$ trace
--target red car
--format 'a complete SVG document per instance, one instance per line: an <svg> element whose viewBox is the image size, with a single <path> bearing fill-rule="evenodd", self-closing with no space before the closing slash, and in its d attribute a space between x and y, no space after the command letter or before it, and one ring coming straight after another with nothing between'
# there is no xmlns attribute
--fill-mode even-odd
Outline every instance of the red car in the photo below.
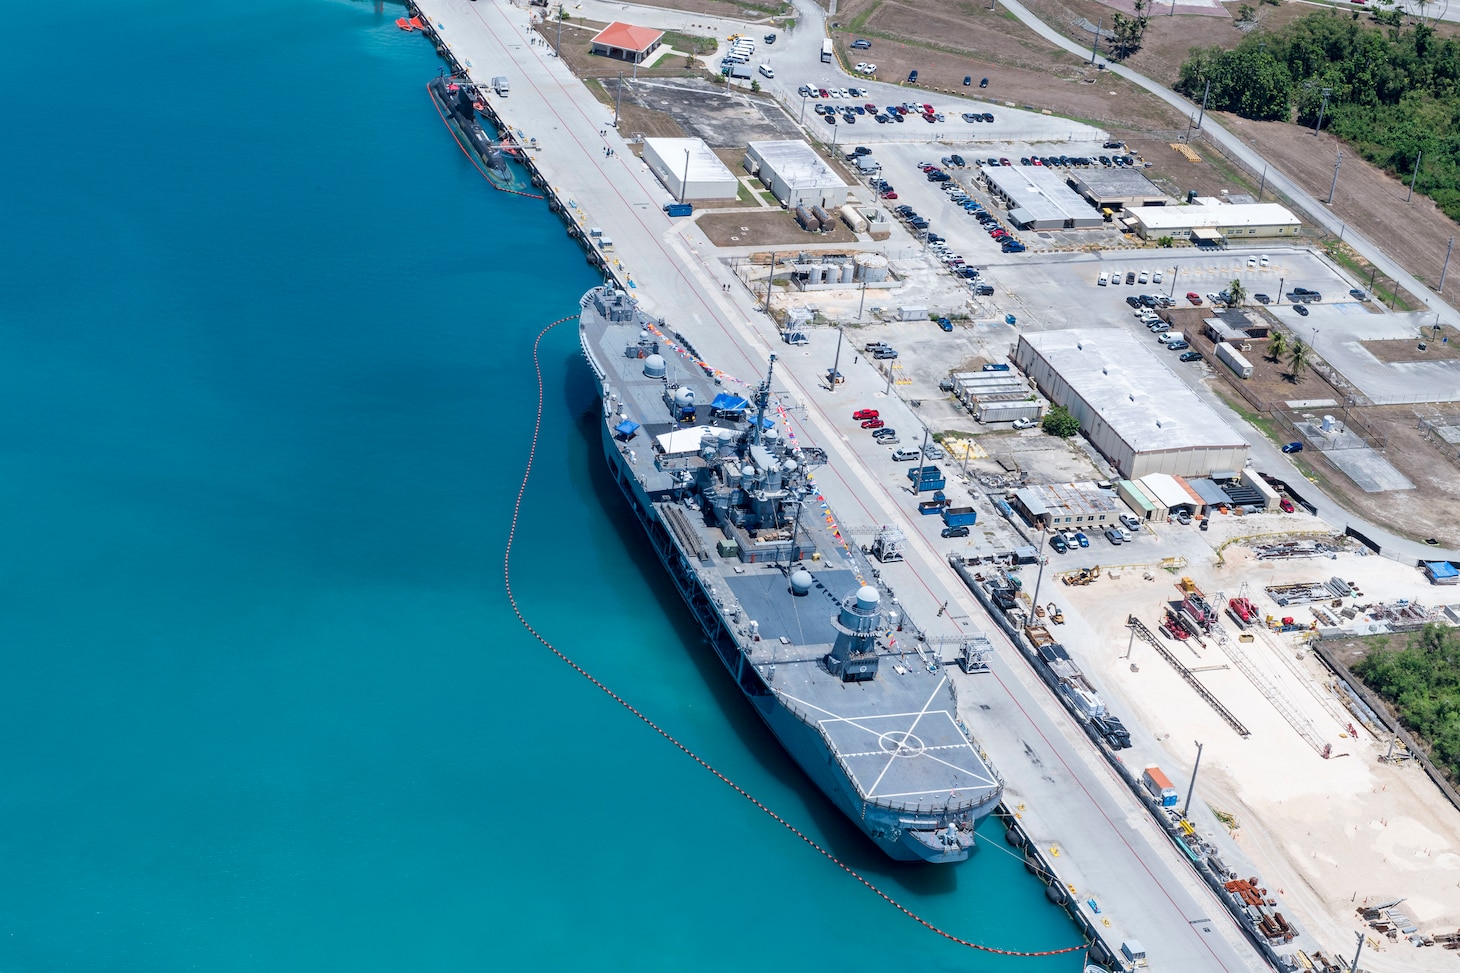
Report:
<svg viewBox="0 0 1460 973"><path fill-rule="evenodd" d="M924 114L933 115L934 111L932 104L925 104L922 106Z"/></svg>
<svg viewBox="0 0 1460 973"><path fill-rule="evenodd" d="M877 429L885 426L885 422L879 418L873 418L861 422L861 428L866 429Z"/></svg>
<svg viewBox="0 0 1460 973"><path fill-rule="evenodd" d="M830 97L828 90L824 88L818 90L819 97L825 99Z"/></svg>
<svg viewBox="0 0 1460 973"><path fill-rule="evenodd" d="M871 103L867 103L863 106L868 114L874 116L878 114L878 110L876 105Z"/></svg>
<svg viewBox="0 0 1460 973"><path fill-rule="evenodd" d="M882 199L894 200L898 198L898 193L889 191L881 194Z"/></svg>
<svg viewBox="0 0 1460 973"><path fill-rule="evenodd" d="M1201 295L1195 292L1187 292L1186 297L1191 304L1196 305L1201 305L1203 302Z"/></svg>
<svg viewBox="0 0 1460 973"><path fill-rule="evenodd" d="M1283 512L1288 513L1294 512L1294 504L1286 497L1281 497L1279 505Z"/></svg>
<svg viewBox="0 0 1460 973"><path fill-rule="evenodd" d="M864 409L854 412L852 418L855 420L866 420L878 418L880 414L878 410L872 409Z"/></svg>

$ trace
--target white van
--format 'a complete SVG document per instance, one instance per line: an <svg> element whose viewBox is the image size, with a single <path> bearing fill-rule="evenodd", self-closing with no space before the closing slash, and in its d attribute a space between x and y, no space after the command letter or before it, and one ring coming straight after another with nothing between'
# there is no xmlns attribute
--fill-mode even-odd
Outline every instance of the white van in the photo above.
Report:
<svg viewBox="0 0 1460 973"><path fill-rule="evenodd" d="M766 78L774 78L774 70L767 64L764 63L759 66L759 73Z"/></svg>
<svg viewBox="0 0 1460 973"><path fill-rule="evenodd" d="M1097 282L1098 286L1108 286L1109 280L1109 273L1101 272Z"/></svg>

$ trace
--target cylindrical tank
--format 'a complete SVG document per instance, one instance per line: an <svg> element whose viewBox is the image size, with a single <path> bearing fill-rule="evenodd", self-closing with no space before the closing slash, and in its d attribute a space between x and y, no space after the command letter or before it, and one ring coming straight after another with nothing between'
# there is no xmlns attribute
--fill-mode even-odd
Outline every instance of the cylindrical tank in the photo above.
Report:
<svg viewBox="0 0 1460 973"><path fill-rule="evenodd" d="M820 221L815 218L808 209L803 206L797 206L794 212L794 215L797 222L803 229L812 232L819 231L820 227Z"/></svg>
<svg viewBox="0 0 1460 973"><path fill-rule="evenodd" d="M869 227L868 222L851 204L840 206L839 213L844 223L855 232L861 233L867 231Z"/></svg>
<svg viewBox="0 0 1460 973"><path fill-rule="evenodd" d="M840 282L844 284L852 283L854 279L855 269L855 265L851 260L841 265L840 270Z"/></svg>
<svg viewBox="0 0 1460 973"><path fill-rule="evenodd" d="M887 279L889 271L889 265L886 257L876 253L858 253L854 259L856 280L869 283L883 282Z"/></svg>
<svg viewBox="0 0 1460 973"><path fill-rule="evenodd" d="M1323 432L1328 433L1332 432L1334 430L1336 422L1335 418L1331 415L1324 415L1322 419L1321 428Z"/></svg>
<svg viewBox="0 0 1460 973"><path fill-rule="evenodd" d="M826 210L819 205L811 207L811 214L819 223L822 230L830 230L833 228L835 221Z"/></svg>

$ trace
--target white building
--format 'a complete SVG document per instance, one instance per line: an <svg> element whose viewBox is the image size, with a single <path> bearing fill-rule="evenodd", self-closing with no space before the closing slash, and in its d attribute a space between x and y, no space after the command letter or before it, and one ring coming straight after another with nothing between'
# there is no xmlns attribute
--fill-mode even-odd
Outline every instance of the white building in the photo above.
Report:
<svg viewBox="0 0 1460 973"><path fill-rule="evenodd" d="M1053 404L1065 406L1080 422L1082 432L1128 480L1154 473L1201 477L1217 470L1242 470L1245 465L1250 445L1232 427L1158 358L1154 344L1140 341L1132 334L1122 329L1073 329L1020 335L1013 359Z"/></svg>
<svg viewBox="0 0 1460 973"><path fill-rule="evenodd" d="M1168 236L1178 240L1187 239L1197 243L1218 244L1228 241L1296 237L1302 225L1300 220L1279 203L1234 204L1204 197L1189 205L1131 208L1121 222L1145 239L1157 239Z"/></svg>
<svg viewBox="0 0 1460 973"><path fill-rule="evenodd" d="M1064 175L1046 167L1024 167L982 166L981 173L989 191L1009 204L1008 218L1017 228L1032 230L1095 228L1103 225L1103 216L1069 186Z"/></svg>
<svg viewBox="0 0 1460 973"><path fill-rule="evenodd" d="M761 141L749 143L743 165L749 173L758 177L781 203L790 208L819 205L830 212L848 202L849 187L805 141Z"/></svg>
<svg viewBox="0 0 1460 973"><path fill-rule="evenodd" d="M701 138L645 138L642 159L677 200L736 199L739 188L739 181Z"/></svg>

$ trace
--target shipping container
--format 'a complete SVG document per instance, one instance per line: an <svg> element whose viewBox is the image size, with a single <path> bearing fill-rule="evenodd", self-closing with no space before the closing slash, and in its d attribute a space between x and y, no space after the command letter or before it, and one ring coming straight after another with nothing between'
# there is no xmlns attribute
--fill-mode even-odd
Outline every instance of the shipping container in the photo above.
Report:
<svg viewBox="0 0 1460 973"><path fill-rule="evenodd" d="M1242 379L1249 379L1253 372L1253 366L1234 346L1225 342L1218 342L1215 346L1217 357Z"/></svg>
<svg viewBox="0 0 1460 973"><path fill-rule="evenodd" d="M1164 773L1157 765L1150 765L1145 768L1142 777L1142 782L1153 797L1157 799L1162 807L1175 807L1178 802L1178 793Z"/></svg>
<svg viewBox="0 0 1460 973"><path fill-rule="evenodd" d="M976 525L977 514L975 508L967 506L965 507L949 507L943 510L942 516L946 526L972 526Z"/></svg>

